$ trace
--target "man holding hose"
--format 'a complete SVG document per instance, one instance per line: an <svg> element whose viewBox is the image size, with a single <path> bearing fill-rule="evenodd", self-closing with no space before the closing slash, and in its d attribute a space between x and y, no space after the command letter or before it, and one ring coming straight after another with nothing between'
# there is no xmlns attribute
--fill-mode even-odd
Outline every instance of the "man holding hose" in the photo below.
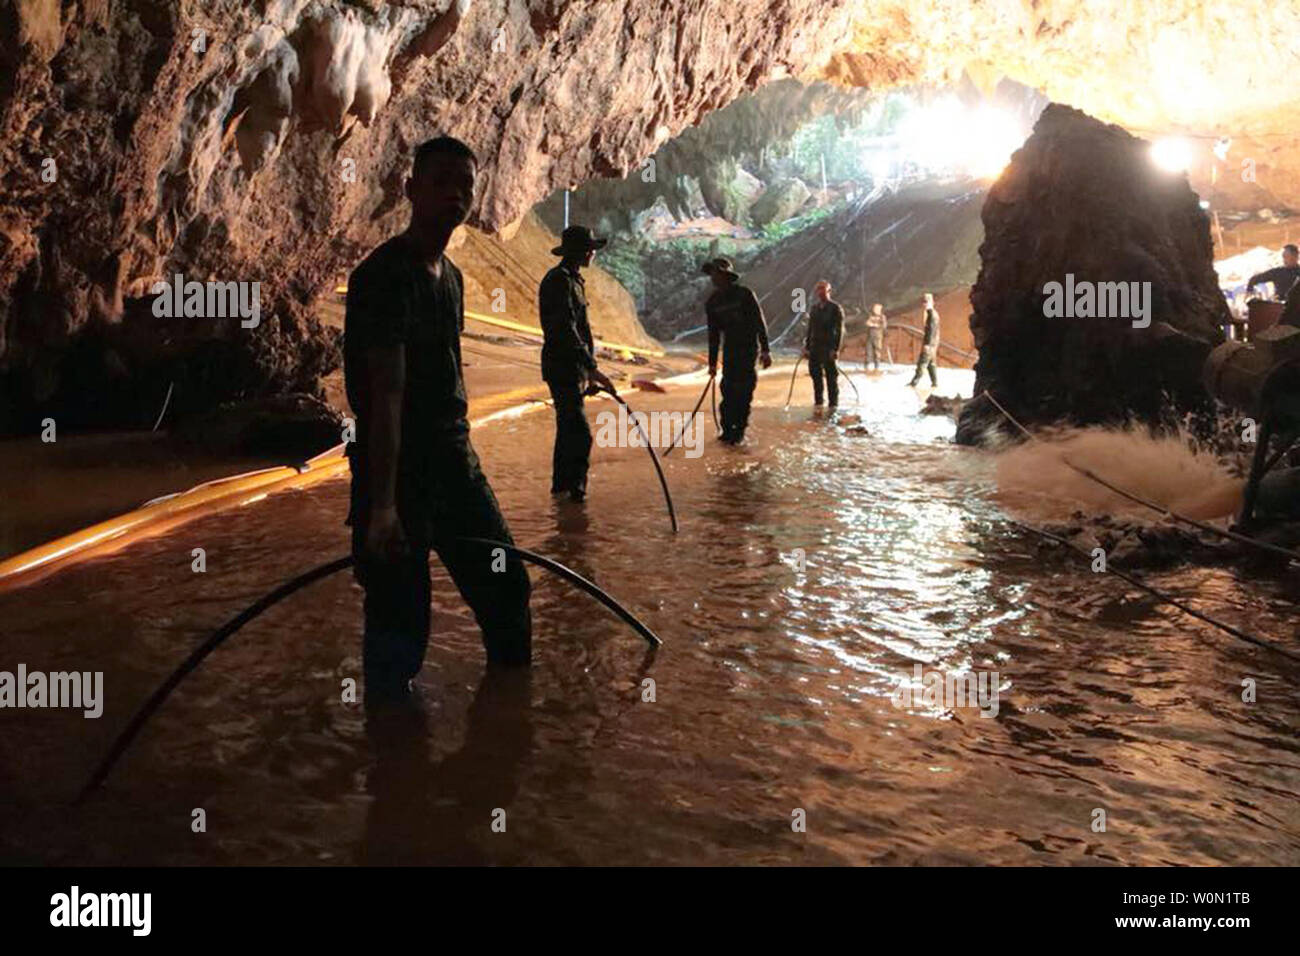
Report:
<svg viewBox="0 0 1300 956"><path fill-rule="evenodd" d="M709 351L709 376L715 378L720 347L723 361L722 397L720 410L722 431L720 442L737 445L743 440L748 422L753 393L757 383L756 360L766 369L772 364L765 320L761 306L751 289L738 283L739 277L727 258L715 258L704 263L701 269L712 281L714 290L706 302Z"/></svg>
<svg viewBox="0 0 1300 956"><path fill-rule="evenodd" d="M409 228L373 250L349 277L344 338L345 386L357 422L356 441L347 445L352 474L351 523L356 577L365 590L363 663L367 705L406 698L424 659L431 626L429 552L435 550L479 623L490 667L517 667L531 663L530 583L522 565L459 539L478 537L514 543L469 439L468 406L461 367L460 338L464 319L462 274L444 253L454 229L467 219L473 200L478 161L467 145L450 137L438 137L418 146L405 190L412 207Z"/></svg>

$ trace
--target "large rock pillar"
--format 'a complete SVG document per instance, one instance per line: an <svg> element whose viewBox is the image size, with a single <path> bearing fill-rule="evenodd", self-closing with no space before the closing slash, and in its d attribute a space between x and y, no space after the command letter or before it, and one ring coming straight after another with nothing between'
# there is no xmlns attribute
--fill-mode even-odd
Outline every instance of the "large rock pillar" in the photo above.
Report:
<svg viewBox="0 0 1300 956"><path fill-rule="evenodd" d="M982 213L985 231L979 276L971 294L971 328L979 357L974 401L967 404L958 423L958 442L979 444L1002 419L989 402L977 399L986 388L1023 423L1114 424L1137 421L1158 424L1170 415L1202 407L1208 399L1200 383L1201 362L1221 336L1228 312L1214 272L1209 220L1183 173L1169 173L1152 163L1147 142L1068 107L1053 103L1043 111L1033 133L989 192Z"/></svg>

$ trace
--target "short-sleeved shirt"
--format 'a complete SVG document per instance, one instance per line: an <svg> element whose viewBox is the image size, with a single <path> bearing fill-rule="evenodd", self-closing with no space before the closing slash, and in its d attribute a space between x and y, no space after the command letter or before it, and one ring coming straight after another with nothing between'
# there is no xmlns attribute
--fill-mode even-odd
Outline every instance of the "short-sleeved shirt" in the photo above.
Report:
<svg viewBox="0 0 1300 956"><path fill-rule="evenodd" d="M345 388L356 419L356 441L349 445L354 477L354 509L359 501L367 501L368 448L371 426L371 384L366 354L373 347L404 346L405 386L403 394L398 484L399 505L419 494L442 439L468 432L468 406L461 365L460 336L464 324L463 285L460 271L444 254L439 277L434 277L411 240L400 234L379 246L353 271L348 282L344 344Z"/></svg>

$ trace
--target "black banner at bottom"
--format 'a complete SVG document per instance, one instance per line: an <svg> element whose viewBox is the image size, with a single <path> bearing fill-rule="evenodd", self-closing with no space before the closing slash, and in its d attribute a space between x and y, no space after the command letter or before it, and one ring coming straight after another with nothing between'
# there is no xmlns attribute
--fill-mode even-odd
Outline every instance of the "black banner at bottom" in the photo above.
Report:
<svg viewBox="0 0 1300 956"><path fill-rule="evenodd" d="M992 869L484 869L49 869L0 869L0 907L8 940L31 936L76 937L76 942L156 940L210 945L235 942L337 943L353 939L373 942L400 933L485 930L494 942L514 931L552 939L603 929L644 934L647 942L670 943L689 923L692 942L712 929L731 944L751 936L767 942L775 923L800 933L860 933L865 942L881 931L956 934L951 938L990 942L1027 930L1052 933L1062 941L1098 937L1185 941L1194 935L1228 945L1260 931L1275 934L1291 924L1294 869Z"/></svg>

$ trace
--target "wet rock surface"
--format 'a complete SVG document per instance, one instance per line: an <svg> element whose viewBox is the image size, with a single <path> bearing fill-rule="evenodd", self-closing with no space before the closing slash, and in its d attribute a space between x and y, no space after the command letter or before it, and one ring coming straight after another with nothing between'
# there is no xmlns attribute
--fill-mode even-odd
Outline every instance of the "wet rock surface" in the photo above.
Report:
<svg viewBox="0 0 1300 956"><path fill-rule="evenodd" d="M964 399L960 395L947 396L936 394L929 394L919 414L926 415L935 415L946 416L957 419L965 403Z"/></svg>
<svg viewBox="0 0 1300 956"><path fill-rule="evenodd" d="M229 454L274 456L288 464L297 464L340 442L344 432L344 422L341 415L324 402L310 395L286 394L219 405L207 412L192 417L174 431L177 438L208 450Z"/></svg>
<svg viewBox="0 0 1300 956"><path fill-rule="evenodd" d="M263 311L299 327L281 339L268 323L230 343L249 365L270 370L256 387L280 391L319 372L318 347L329 347L311 328L313 302L403 219L402 184L411 147L427 136L446 131L468 140L485 162L473 223L489 229L506 228L542 197L591 178L625 176L662 145L744 93L783 77L827 78L866 88L952 83L967 71L989 85L1005 74L1118 120L1147 124L1247 119L1262 184L1294 184L1289 152L1275 145L1296 94L1280 82L1286 66L1251 56L1215 56L1216 37L1236 51L1244 38L1285 34L1286 6L1236 9L1207 21L1190 16L1201 4L1188 0L1156 12L1131 6L1135 21L1063 0L1030 9L894 0L866 5L808 0L637 4L424 0L174 4L143 0L129 4L26 2L8 6L0 38L0 164L6 171L0 218L0 429L29 432L54 393L77 384L63 359L93 324L121 322L130 299L143 297L155 279L180 271L195 279L261 283ZM103 416L133 424L137 411L111 393L98 396ZM1193 80L1216 66L1214 96L1187 95L1182 66ZM1211 36L1188 61L1169 54L1169 44L1192 43L1188 30ZM132 377L121 391L154 390ZM683 181L680 194L694 196L701 185ZM128 374L137 363L119 355Z"/></svg>
<svg viewBox="0 0 1300 956"><path fill-rule="evenodd" d="M971 328L978 351L976 394L988 389L1021 423L1111 424L1137 421L1155 425L1185 412L1207 412L1210 403L1200 381L1202 365L1229 316L1213 270L1209 221L1183 175L1164 172L1150 161L1147 142L1071 108L1053 104L1044 111L1031 136L990 191L982 212L985 234L979 276L971 294ZM959 421L958 441L975 444L982 441L990 427L1004 428L990 402L970 403ZM1084 317L1083 285L1093 293L1090 317ZM1066 303L1065 315L1052 304L1052 282L1061 287L1056 304Z"/></svg>
<svg viewBox="0 0 1300 956"><path fill-rule="evenodd" d="M263 371L250 393L293 391L331 367L334 344L315 328L312 305L373 246L406 223L402 187L412 147L440 131L461 136L484 158L473 223L492 229L507 226L556 187L626 172L668 138L768 79L813 69L831 53L810 57L810 31L844 23L845 3L793 2L753 16L721 3L630 6L592 2L557 4L424 0L402 3L301 2L176 4L149 1L132 4L21 4L8 14L0 50L0 163L8 172L0 208L0 391L4 432L31 432L53 406L66 407L81 384L67 357L77 347L121 374L115 390L96 393L97 419L138 425L139 405L162 401L142 352L109 357L93 327L121 324L133 300L145 301L155 280L181 272L188 279L261 284L262 326L215 337L244 367ZM249 389L213 393L210 403L249 397Z"/></svg>

